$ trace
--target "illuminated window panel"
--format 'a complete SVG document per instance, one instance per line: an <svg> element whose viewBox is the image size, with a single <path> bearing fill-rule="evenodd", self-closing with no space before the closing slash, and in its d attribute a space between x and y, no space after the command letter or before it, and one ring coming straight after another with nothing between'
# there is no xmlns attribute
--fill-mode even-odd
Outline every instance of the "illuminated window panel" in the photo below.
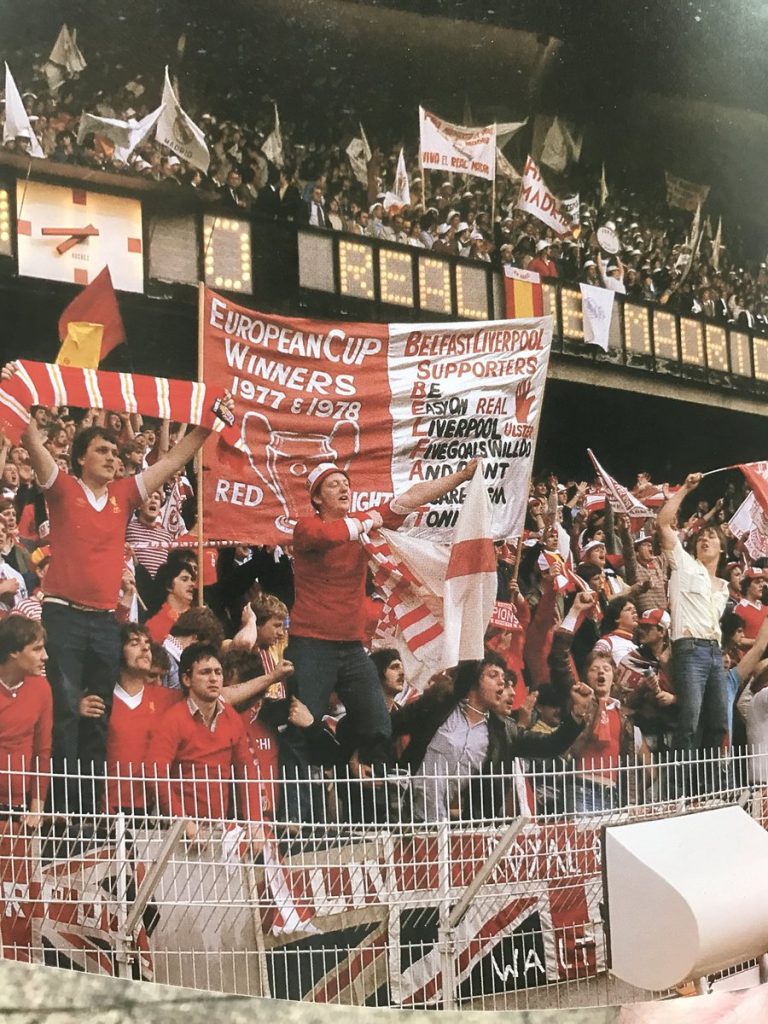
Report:
<svg viewBox="0 0 768 1024"><path fill-rule="evenodd" d="M704 366L704 337L703 324L697 321L681 318L680 322L681 338L681 359L684 363L697 366Z"/></svg>
<svg viewBox="0 0 768 1024"><path fill-rule="evenodd" d="M550 315L555 316L557 304L557 290L554 285L542 283L543 303L543 311L544 315Z"/></svg>
<svg viewBox="0 0 768 1024"><path fill-rule="evenodd" d="M651 337L647 310L643 307L633 305L625 302L624 309L624 325L625 343L627 352L640 355L652 355Z"/></svg>
<svg viewBox="0 0 768 1024"><path fill-rule="evenodd" d="M730 349L732 373L745 377L752 377L750 345L749 336L745 334L737 332L729 332L729 345Z"/></svg>
<svg viewBox="0 0 768 1024"><path fill-rule="evenodd" d="M768 339L762 338L755 336L753 339L754 363L754 376L756 380L768 381Z"/></svg>
<svg viewBox="0 0 768 1024"><path fill-rule="evenodd" d="M563 287L561 294L562 331L564 339L583 341L584 336L581 292Z"/></svg>
<svg viewBox="0 0 768 1024"><path fill-rule="evenodd" d="M727 337L725 329L712 324L706 324L705 331L707 359L708 367L713 370L725 373L729 372Z"/></svg>
<svg viewBox="0 0 768 1024"><path fill-rule="evenodd" d="M339 243L339 289L341 294L353 297L370 300L374 300L374 276L373 253L370 246L341 239Z"/></svg>
<svg viewBox="0 0 768 1024"><path fill-rule="evenodd" d="M326 292L335 292L335 288L333 264L333 243L331 234L298 231L299 287Z"/></svg>
<svg viewBox="0 0 768 1024"><path fill-rule="evenodd" d="M8 190L4 189L0 189L0 255L9 256L13 254L12 249L12 245L10 223L10 199Z"/></svg>
<svg viewBox="0 0 768 1024"><path fill-rule="evenodd" d="M457 287L457 312L460 317L472 320L488 320L487 280L486 271L481 268L473 268L457 265L456 269Z"/></svg>
<svg viewBox="0 0 768 1024"><path fill-rule="evenodd" d="M252 263L250 225L247 221L230 218L206 215L203 220L204 275L206 284L212 287L252 295L251 267Z"/></svg>
<svg viewBox="0 0 768 1024"><path fill-rule="evenodd" d="M419 262L419 305L423 309L446 314L452 314L450 267L449 263L429 257L420 257Z"/></svg>
<svg viewBox="0 0 768 1024"><path fill-rule="evenodd" d="M495 273L492 275L493 293L493 302L494 306L493 319L503 319L507 317L505 288L503 275Z"/></svg>
<svg viewBox="0 0 768 1024"><path fill-rule="evenodd" d="M674 315L658 310L654 310L653 317L654 340L656 357L660 359L677 361L678 357L676 322Z"/></svg>
<svg viewBox="0 0 768 1024"><path fill-rule="evenodd" d="M379 253L380 287L381 302L412 307L414 303L412 265L412 255L408 252L396 251L382 248Z"/></svg>

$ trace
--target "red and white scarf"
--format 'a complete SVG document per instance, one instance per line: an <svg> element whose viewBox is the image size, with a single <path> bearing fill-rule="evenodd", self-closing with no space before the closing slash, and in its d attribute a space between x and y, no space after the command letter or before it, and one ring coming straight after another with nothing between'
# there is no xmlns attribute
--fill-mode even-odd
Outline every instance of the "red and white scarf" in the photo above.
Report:
<svg viewBox="0 0 768 1024"><path fill-rule="evenodd" d="M195 381L183 381L133 374L70 367L26 361L18 362L18 372L0 385L0 419L13 444L17 443L30 421L30 407L35 406L65 406L102 409L137 414L199 425L219 432L230 445L241 448L240 433L238 425L227 426L217 417L213 409L215 399L222 396L220 391Z"/></svg>

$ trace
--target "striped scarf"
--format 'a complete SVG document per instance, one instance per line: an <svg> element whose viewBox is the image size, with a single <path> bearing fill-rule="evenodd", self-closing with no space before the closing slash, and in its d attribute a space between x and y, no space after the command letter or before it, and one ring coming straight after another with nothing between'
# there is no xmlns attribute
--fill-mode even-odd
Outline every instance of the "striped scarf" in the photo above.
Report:
<svg viewBox="0 0 768 1024"><path fill-rule="evenodd" d="M220 432L222 437L232 446L241 447L240 434L238 425L226 426L213 411L214 400L221 395L220 391L194 381L181 381L135 374L76 368L21 360L14 376L0 385L0 420L14 445L30 421L30 407L38 405L104 409L184 422Z"/></svg>
<svg viewBox="0 0 768 1024"><path fill-rule="evenodd" d="M409 650L421 660L433 660L435 667L442 667L442 648L443 626L421 597L419 591L421 584L408 568L394 553L383 535L377 530L372 537L364 537L361 542L368 556L374 584L384 596L385 605L380 626L396 631L401 635Z"/></svg>

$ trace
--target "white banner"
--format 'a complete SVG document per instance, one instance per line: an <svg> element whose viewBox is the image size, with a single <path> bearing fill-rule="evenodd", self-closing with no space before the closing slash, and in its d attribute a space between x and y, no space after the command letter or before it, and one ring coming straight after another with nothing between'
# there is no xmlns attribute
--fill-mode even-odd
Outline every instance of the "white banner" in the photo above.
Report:
<svg viewBox="0 0 768 1024"><path fill-rule="evenodd" d="M475 457L483 459L483 471L492 506L491 529L494 538L518 537L522 531L552 338L552 318L548 317L482 323L392 324L389 329L388 370L392 427L392 476L394 493L401 493L416 482L441 476L455 471ZM449 538L457 520L465 489L461 488L417 516L412 533L434 539Z"/></svg>
<svg viewBox="0 0 768 1024"><path fill-rule="evenodd" d="M166 66L162 102L163 110L156 127L156 141L167 147L177 155L204 173L207 173L210 161L210 157L203 132L182 109L170 82L168 70Z"/></svg>
<svg viewBox="0 0 768 1024"><path fill-rule="evenodd" d="M585 343L597 345L607 353L609 342L609 336L615 292L604 288L585 284L580 284L582 299L584 334Z"/></svg>
<svg viewBox="0 0 768 1024"><path fill-rule="evenodd" d="M578 193L564 198L559 201L559 207L561 212L571 225L575 227L580 224L580 196Z"/></svg>
<svg viewBox="0 0 768 1024"><path fill-rule="evenodd" d="M476 128L461 126L445 121L419 106L420 128L420 161L423 168L475 176L493 181L495 175L496 149L496 125Z"/></svg>
<svg viewBox="0 0 768 1024"><path fill-rule="evenodd" d="M518 208L535 216L559 235L565 235L571 232L571 225L568 219L560 210L560 202L556 196L549 191L534 160L529 155L525 166L520 194L517 204Z"/></svg>
<svg viewBox="0 0 768 1024"><path fill-rule="evenodd" d="M698 206L704 204L708 196L710 189L710 185L701 185L673 175L665 171L667 194L667 202L669 206L673 206L695 212Z"/></svg>

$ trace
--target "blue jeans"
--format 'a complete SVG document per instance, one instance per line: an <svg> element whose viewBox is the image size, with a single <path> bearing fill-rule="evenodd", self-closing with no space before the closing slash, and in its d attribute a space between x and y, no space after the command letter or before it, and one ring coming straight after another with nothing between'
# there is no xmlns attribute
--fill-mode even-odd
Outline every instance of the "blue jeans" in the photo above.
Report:
<svg viewBox="0 0 768 1024"><path fill-rule="evenodd" d="M293 681L296 695L308 708L317 722L326 714L331 694L334 690L344 705L358 743L361 759L371 764L391 761L391 722L375 667L359 641L333 641L302 637L291 637L284 656L295 665ZM288 725L281 748L281 765L288 779L306 777L312 759L303 730ZM288 787L284 810L292 820L311 820L311 809L305 796L307 787L300 784Z"/></svg>
<svg viewBox="0 0 768 1024"><path fill-rule="evenodd" d="M674 748L681 751L698 749L704 747L720 748L729 732L728 692L721 649L717 642L696 639L683 638L672 643L672 675L677 701L677 726L674 739Z"/></svg>
<svg viewBox="0 0 768 1024"><path fill-rule="evenodd" d="M46 647L49 657L46 669L53 695L53 755L54 771L76 775L78 768L87 773L102 774L106 756L107 726L112 703L113 688L118 679L120 656L120 631L113 613L107 612L86 612L46 601L43 606L42 622L47 634ZM86 694L99 695L105 703L106 711L100 718L80 718L79 701ZM94 801L94 788L84 782L82 799L73 786L67 787L70 799L87 809ZM59 809L64 790L61 784L56 784L54 795Z"/></svg>

